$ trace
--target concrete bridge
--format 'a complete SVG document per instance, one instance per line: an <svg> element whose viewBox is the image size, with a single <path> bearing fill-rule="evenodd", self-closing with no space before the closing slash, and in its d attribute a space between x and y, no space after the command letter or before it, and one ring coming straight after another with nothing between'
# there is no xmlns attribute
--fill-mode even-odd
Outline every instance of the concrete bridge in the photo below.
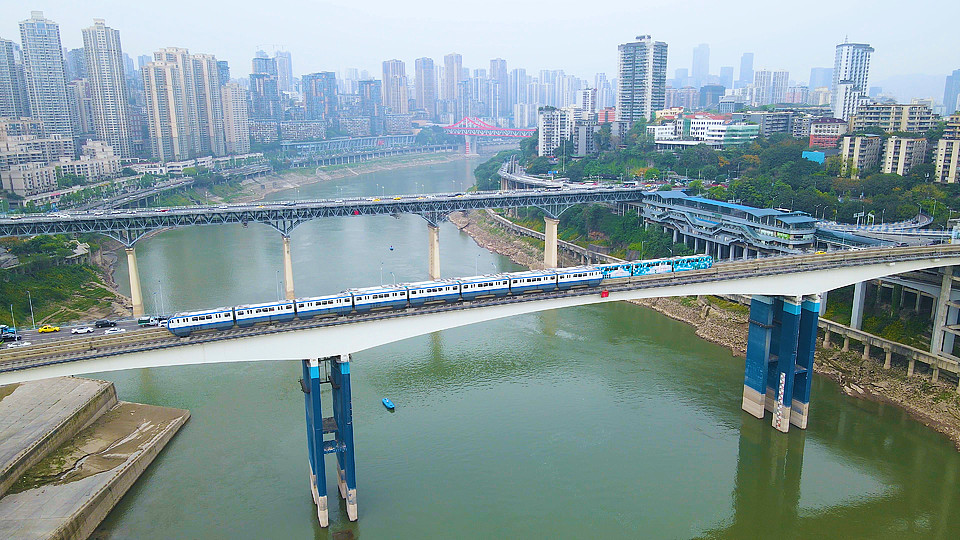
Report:
<svg viewBox="0 0 960 540"><path fill-rule="evenodd" d="M118 339L110 336L72 340L0 354L0 384L73 374L159 366L293 359L302 361L312 491L322 526L327 524L327 505L323 458L328 453L336 454L339 491L346 501L349 519L357 519L357 508L350 382L350 354L380 345L449 328L538 311L605 302L667 296L734 294L751 295L750 325L741 408L759 418L771 410L773 428L786 433L791 424L802 429L807 426L821 292L893 274L960 264L960 245L892 248L778 257L721 263L709 269L604 281L604 294L597 288L560 291L324 319L293 322L224 331L199 332L186 338L177 338L161 329L143 330ZM320 399L320 385L332 384L333 417L323 417ZM936 364L940 372L960 373L957 363L946 361Z"/></svg>

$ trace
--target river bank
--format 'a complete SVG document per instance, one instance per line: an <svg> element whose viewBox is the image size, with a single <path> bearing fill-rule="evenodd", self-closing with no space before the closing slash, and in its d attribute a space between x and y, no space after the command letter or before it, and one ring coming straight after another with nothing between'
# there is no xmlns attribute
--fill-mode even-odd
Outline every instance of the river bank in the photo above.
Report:
<svg viewBox="0 0 960 540"><path fill-rule="evenodd" d="M430 154L420 154L382 158L354 164L337 165L297 170L291 170L261 178L246 179L240 184L241 193L232 197L230 203L247 203L259 201L274 193L326 181L377 172L455 161L465 159L464 155L453 152ZM211 202L224 202L220 197L210 197Z"/></svg>
<svg viewBox="0 0 960 540"><path fill-rule="evenodd" d="M915 419L947 437L960 449L960 398L953 383L944 381L932 382L928 376L918 374L910 378L906 377L906 366L894 364L889 370L884 370L876 360L863 360L861 353L822 347L822 341L818 340L814 371L838 383L845 394L853 397L886 403L900 407ZM632 303L652 309L666 316L693 326L699 337L729 349L734 356L745 357L747 340L749 314L746 306L714 297L672 297L637 300ZM475 240L482 247L508 257L516 263L531 268L542 268L542 253L519 238L494 226L484 213L475 211L468 214L455 213L448 219Z"/></svg>

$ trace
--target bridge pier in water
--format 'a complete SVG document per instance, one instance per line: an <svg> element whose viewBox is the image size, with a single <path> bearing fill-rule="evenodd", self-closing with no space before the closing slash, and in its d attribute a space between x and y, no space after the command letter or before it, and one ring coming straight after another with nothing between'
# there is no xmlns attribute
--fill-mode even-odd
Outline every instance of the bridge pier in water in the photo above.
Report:
<svg viewBox="0 0 960 540"><path fill-rule="evenodd" d="M773 412L772 426L780 431L787 432L791 424L805 430L808 420L809 404L820 304L819 295L773 297L769 296L755 295L751 302L742 405L742 409L756 417L762 419L766 410Z"/></svg>
<svg viewBox="0 0 960 540"><path fill-rule="evenodd" d="M292 257L290 242L290 236L286 234L282 234L283 248L283 257L284 279L285 299L290 300L296 299L295 298L293 274Z"/></svg>
<svg viewBox="0 0 960 540"><path fill-rule="evenodd" d="M132 304L133 316L137 317L144 314L143 301L135 250L133 246L125 247L128 264L128 275Z"/></svg>
<svg viewBox="0 0 960 540"><path fill-rule="evenodd" d="M441 278L440 267L440 254L439 231L439 225L432 223L427 223L428 233L429 255L428 254L429 274L430 278L435 280Z"/></svg>
<svg viewBox="0 0 960 540"><path fill-rule="evenodd" d="M358 513L352 414L352 396L350 378L350 355L343 355L329 358L302 360L303 375L301 387L305 397L305 402L310 489L317 508L319 524L325 528L329 525L325 462L325 454L336 454L338 492L345 502L348 520L357 521ZM322 412L320 384L331 384L332 410L334 416L324 418ZM328 377L324 378L321 367L326 362ZM325 440L325 435L333 435L332 439Z"/></svg>

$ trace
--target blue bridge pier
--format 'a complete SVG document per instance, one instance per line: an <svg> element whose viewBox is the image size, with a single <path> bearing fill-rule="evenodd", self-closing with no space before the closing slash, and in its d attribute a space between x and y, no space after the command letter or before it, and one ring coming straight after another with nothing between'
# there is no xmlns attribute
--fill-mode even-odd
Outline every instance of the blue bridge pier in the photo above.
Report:
<svg viewBox="0 0 960 540"><path fill-rule="evenodd" d="M302 360L303 376L300 389L304 392L305 402L310 489L317 508L319 524L325 528L329 525L325 459L326 454L336 454L338 492L344 500L349 520L356 521L358 516L350 377L350 359L349 354L327 358ZM323 417L321 400L321 384L331 384L333 417Z"/></svg>
<svg viewBox="0 0 960 540"><path fill-rule="evenodd" d="M742 409L759 418L763 418L766 410L772 412L772 426L782 432L788 432L790 423L802 429L807 427L820 302L820 295L794 296L771 296L753 295L751 303L745 369Z"/></svg>

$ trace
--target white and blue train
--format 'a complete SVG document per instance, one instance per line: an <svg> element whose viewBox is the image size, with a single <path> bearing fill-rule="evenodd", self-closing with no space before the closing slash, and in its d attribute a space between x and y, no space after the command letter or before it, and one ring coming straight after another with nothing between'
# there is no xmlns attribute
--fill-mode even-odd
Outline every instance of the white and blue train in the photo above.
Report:
<svg viewBox="0 0 960 540"><path fill-rule="evenodd" d="M296 319L306 320L315 317L330 317L381 310L399 309L422 306L429 303L452 303L484 297L495 297L562 290L578 287L598 287L604 280L710 268L713 264L712 256L696 255L661 259L624 262L620 263L506 273L457 279L445 279L404 284L352 289L332 295L179 313L168 319L167 328L175 335L185 337L198 330L217 330L237 327L248 327L261 322L284 322Z"/></svg>

